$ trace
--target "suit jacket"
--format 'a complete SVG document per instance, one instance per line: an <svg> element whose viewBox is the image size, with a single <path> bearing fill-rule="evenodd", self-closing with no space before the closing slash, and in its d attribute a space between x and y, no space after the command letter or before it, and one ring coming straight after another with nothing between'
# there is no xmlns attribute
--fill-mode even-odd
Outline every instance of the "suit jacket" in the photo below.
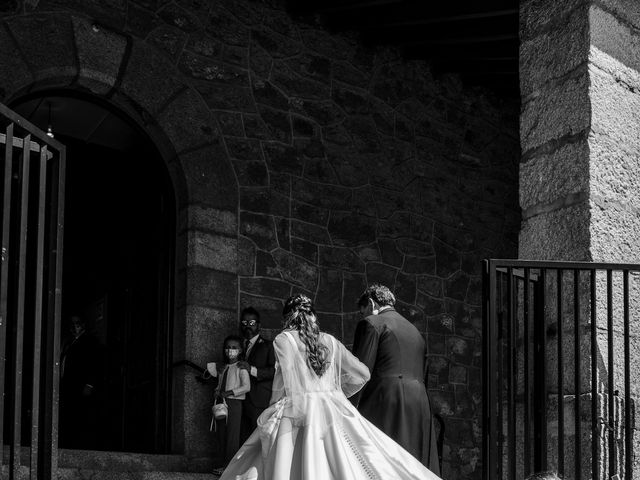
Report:
<svg viewBox="0 0 640 480"><path fill-rule="evenodd" d="M417 328L393 309L386 309L378 315L371 315L357 324L352 352L370 369L371 381L351 400L358 406L360 413L417 458L432 471L439 475L439 464L431 409L424 381L425 342Z"/></svg>
<svg viewBox="0 0 640 480"><path fill-rule="evenodd" d="M250 365L256 367L258 377L250 376L251 384L251 388L246 396L245 403L259 410L265 410L269 405L272 388L272 383L275 371L275 354L272 342L260 336L250 351L247 360Z"/></svg>

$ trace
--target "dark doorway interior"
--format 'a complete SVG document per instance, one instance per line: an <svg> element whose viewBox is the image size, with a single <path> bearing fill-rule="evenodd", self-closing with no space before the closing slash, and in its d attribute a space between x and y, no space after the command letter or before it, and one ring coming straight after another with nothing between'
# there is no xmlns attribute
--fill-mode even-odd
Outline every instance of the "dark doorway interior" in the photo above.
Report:
<svg viewBox="0 0 640 480"><path fill-rule="evenodd" d="M69 401L62 373L59 447L154 453L165 453L169 450L170 343L173 255L175 232L175 199L169 177L160 155L151 141L128 120L106 106L89 99L58 93L24 99L12 106L18 113L44 130L50 125L55 138L67 146L67 159L63 279L63 352L68 353L61 368L91 376L79 382L92 384L86 409L77 407L86 399ZM92 338L90 345L78 350L70 329L72 316L79 316L86 321L87 331L83 336Z"/></svg>

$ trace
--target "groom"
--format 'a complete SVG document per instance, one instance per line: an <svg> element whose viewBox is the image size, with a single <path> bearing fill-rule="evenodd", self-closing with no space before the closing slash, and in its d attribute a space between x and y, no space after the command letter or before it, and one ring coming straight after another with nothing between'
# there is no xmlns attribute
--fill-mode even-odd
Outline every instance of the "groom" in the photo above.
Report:
<svg viewBox="0 0 640 480"><path fill-rule="evenodd" d="M424 380L425 343L418 329L395 310L395 296L385 285L373 284L366 289L358 303L363 319L357 324L352 352L370 369L371 379L362 390L351 398L361 414L412 454L434 473L440 475L437 449L431 411Z"/></svg>

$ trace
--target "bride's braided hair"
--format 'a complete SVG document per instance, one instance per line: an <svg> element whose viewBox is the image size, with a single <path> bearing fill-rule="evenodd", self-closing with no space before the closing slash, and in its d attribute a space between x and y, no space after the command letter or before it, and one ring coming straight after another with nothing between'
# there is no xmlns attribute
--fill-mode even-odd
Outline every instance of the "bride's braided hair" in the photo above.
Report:
<svg viewBox="0 0 640 480"><path fill-rule="evenodd" d="M297 294L290 297L286 302L283 310L284 322L284 328L290 328L298 331L300 338L306 346L307 356L307 364L318 376L322 376L328 368L329 363L328 359L329 349L319 339L319 330L316 313L312 301L306 296L301 294Z"/></svg>

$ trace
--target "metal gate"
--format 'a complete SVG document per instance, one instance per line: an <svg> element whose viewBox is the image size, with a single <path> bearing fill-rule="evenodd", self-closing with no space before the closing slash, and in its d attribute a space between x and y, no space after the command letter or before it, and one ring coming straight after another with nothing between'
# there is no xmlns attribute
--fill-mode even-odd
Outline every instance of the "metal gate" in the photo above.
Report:
<svg viewBox="0 0 640 480"><path fill-rule="evenodd" d="M531 473L552 470L567 479L634 478L634 446L639 444L634 425L635 401L640 392L640 349L637 342L640 334L640 265L569 262L541 262L491 259L484 262L483 275L483 344L484 399L483 476L484 480L524 478Z"/></svg>
<svg viewBox="0 0 640 480"><path fill-rule="evenodd" d="M0 300L0 450L2 456L2 478L17 479L20 469L28 469L31 479L55 479L57 472L57 435L63 227L65 155L65 147L0 103L0 172L1 225Z"/></svg>

